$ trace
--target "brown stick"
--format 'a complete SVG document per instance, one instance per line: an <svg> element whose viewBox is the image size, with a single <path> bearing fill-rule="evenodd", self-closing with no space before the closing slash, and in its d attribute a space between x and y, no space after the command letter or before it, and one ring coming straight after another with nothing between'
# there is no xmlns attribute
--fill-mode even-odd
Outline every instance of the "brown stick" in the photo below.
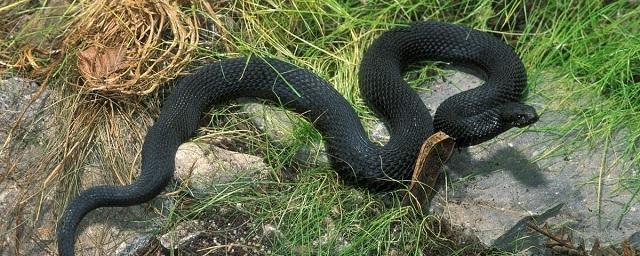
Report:
<svg viewBox="0 0 640 256"><path fill-rule="evenodd" d="M441 172L441 169L451 155L455 144L454 140L443 132L437 132L428 138L423 144L417 158L408 192L403 199L403 206L411 205L421 212L427 208L436 191L435 186Z"/></svg>

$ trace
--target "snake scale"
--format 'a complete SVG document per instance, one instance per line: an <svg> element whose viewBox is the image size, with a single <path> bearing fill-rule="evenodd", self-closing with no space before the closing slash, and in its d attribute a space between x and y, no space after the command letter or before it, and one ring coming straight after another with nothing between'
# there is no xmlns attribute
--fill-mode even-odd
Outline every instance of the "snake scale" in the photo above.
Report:
<svg viewBox="0 0 640 256"><path fill-rule="evenodd" d="M527 81L524 65L512 48L490 34L452 24L424 21L389 30L380 35L365 52L359 71L359 90L368 106L382 119L390 133L390 140L383 147L371 142L352 106L327 82L310 71L277 59L257 57L233 58L214 62L183 78L167 99L156 122L148 131L143 145L141 171L133 183L126 186L94 186L79 194L66 209L58 224L57 235L58 248L61 255L73 255L76 230L81 220L88 212L99 207L122 207L144 203L158 195L172 179L174 172L174 158L179 146L192 137L204 112L213 106L224 104L234 99L249 97L264 99L301 114L322 134L332 167L344 179L352 184L374 190L387 190L396 188L410 178L417 153L422 143L435 131L443 131L455 139L458 147L474 145L489 140L513 127L524 127L537 121L538 116L533 107L521 103ZM486 74L485 84L449 97L438 108L433 119L415 91L410 88L402 76L410 64L425 60L437 60L474 67Z"/></svg>

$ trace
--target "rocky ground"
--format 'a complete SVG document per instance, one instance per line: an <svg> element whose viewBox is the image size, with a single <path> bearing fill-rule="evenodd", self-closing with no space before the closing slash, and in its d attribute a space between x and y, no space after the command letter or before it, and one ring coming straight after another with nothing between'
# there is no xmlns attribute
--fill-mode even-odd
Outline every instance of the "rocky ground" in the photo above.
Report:
<svg viewBox="0 0 640 256"><path fill-rule="evenodd" d="M564 114L544 110L544 99L533 96L532 103L543 113L539 122L522 133L513 130L488 143L466 149L456 150L445 169L445 179L432 205L432 211L446 217L454 226L461 227L487 245L515 251L526 249L532 255L546 255L548 238L526 226L527 221L542 227L543 223L555 228L564 227L571 231L576 244L583 243L586 248L592 248L594 243L619 244L626 239L640 250L640 210L636 204L627 205L631 198L630 192L616 190L615 182L622 171L631 167L625 165L619 148L579 150L570 154L548 155L549 149L559 145L558 137L540 131L547 126L565 120ZM91 213L85 220L93 225L81 227L81 238L78 245L87 255L100 255L115 251L120 255L157 255L179 248L185 253L213 255L257 255L269 253L267 237L277 234L278 230L265 223L258 234L250 234L250 217L232 209L218 209L215 217L183 222L156 236L166 212L154 212L142 206L121 209L102 209ZM36 84L20 79L9 79L0 81L0 143L8 142L2 146L0 167L5 174L0 181L0 214L4 216L1 228L0 255L27 254L53 254L54 231L49 224L56 219L45 209L35 209L33 205L22 209L15 209L28 186L19 174L27 171L28 167L42 150L42 137L48 136L46 119L40 115L47 104L49 91L40 91ZM211 183L231 181L237 175L266 179L271 171L260 157L234 152L204 143L185 143L176 157L177 178L195 193L205 193ZM445 77L427 85L431 90L421 92L421 96L429 108L434 110L443 99L457 92L480 84L482 80L461 72L448 72ZM287 126L283 112L253 104L244 110L255 115L254 122L257 127L270 126L269 138L277 140ZM384 125L378 123L373 125L372 138L383 142L387 140ZM315 148L301 153L301 159L327 161ZM39 221L26 221L18 218L20 211L41 212ZM168 209L171 201L161 197L153 201L157 209ZM603 188L599 199L597 191L598 185ZM602 184L598 184L597 176L602 176Z"/></svg>
<svg viewBox="0 0 640 256"><path fill-rule="evenodd" d="M42 224L52 220L43 216L35 220L26 220L21 213L25 212L32 213L36 211L33 206L24 207L20 202L27 199L24 190L29 187L29 176L28 169L34 162L34 156L42 154L44 147L44 137L49 136L45 132L49 124L41 114L42 110L50 101L49 92L40 88L37 84L25 79L13 78L0 81L0 216L3 216L0 226L0 255L12 255L16 253L18 247L29 248L21 251L25 253L35 251L43 251L44 245L35 241L41 241L53 231ZM25 232L29 232L31 236L28 242L17 239ZM47 212L47 206L38 210L43 213ZM22 243L33 243L25 247Z"/></svg>
<svg viewBox="0 0 640 256"><path fill-rule="evenodd" d="M528 232L521 220L532 219L539 224L545 223L558 227L562 226L572 230L577 240L584 240L585 248L591 248L597 239L602 243L618 244L629 237L638 245L640 234L640 209L632 203L627 214L623 213L632 196L629 191L617 191L616 182L623 170L634 172L640 171L627 165L620 146L610 148L580 149L574 152L548 156L550 149L562 145L563 141L557 136L541 131L547 126L568 121L566 114L545 110L545 100L533 94L530 101L542 114L540 120L521 135L518 131L512 131L488 143L457 151L448 162L446 170L449 187L440 190L433 205L434 211L444 214L455 225L459 225L473 231L483 243L507 249L518 249L527 248L536 255L545 250L543 245L547 238L536 232ZM448 96L473 87L481 83L476 77L460 72L452 72L446 78L432 85L433 91L422 95L423 100L432 109ZM598 175L603 175L601 200L597 198Z"/></svg>

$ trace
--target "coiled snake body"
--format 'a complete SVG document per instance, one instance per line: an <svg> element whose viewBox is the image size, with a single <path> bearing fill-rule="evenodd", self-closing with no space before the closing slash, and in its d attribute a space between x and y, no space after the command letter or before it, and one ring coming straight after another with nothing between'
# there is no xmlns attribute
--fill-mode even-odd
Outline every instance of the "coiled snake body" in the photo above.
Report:
<svg viewBox="0 0 640 256"><path fill-rule="evenodd" d="M140 174L132 184L120 187L100 186L87 189L71 202L60 221L57 232L60 255L73 255L76 228L84 215L95 208L107 206L128 206L147 202L159 194L172 178L174 171L174 158L179 145L189 139L197 129L202 113L213 105L218 105L240 97L255 97L271 101L306 117L323 136L327 153L334 168L342 178L354 184L375 190L385 190L399 187L401 181L410 179L417 152L424 140L438 129L455 138L457 146L469 146L488 140L513 127L522 127L537 121L535 109L520 102L526 83L526 74L523 64L510 47L491 35L452 24L433 22L419 22L406 27L392 29L382 34L365 53L359 72L360 91L366 102L386 124L391 137L386 145L380 146L370 141L357 115L349 103L326 81L309 71L276 59L254 57L229 59L215 62L184 78L167 99L159 117L146 136L142 151L142 166ZM434 120L418 96L403 79L402 74L408 65L423 60L439 60L477 67L486 73L486 81L483 85L448 98L437 109Z"/></svg>

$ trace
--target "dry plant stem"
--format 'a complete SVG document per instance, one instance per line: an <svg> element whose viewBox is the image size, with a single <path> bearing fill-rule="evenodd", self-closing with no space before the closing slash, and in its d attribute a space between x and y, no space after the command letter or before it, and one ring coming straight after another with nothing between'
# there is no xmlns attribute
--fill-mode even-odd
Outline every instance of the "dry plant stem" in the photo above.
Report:
<svg viewBox="0 0 640 256"><path fill-rule="evenodd" d="M407 193L403 199L403 205L413 205L419 212L423 212L428 206L432 197L435 193L435 186L438 179L440 177L441 169L451 155L455 144L454 140L443 132L437 132L429 137L423 144L419 152L409 188Z"/></svg>
<svg viewBox="0 0 640 256"><path fill-rule="evenodd" d="M562 239L555 236L544 230L540 228L536 225L532 223L527 223L527 226L532 229L549 238L558 243L564 247L572 249L577 249L570 243L568 243Z"/></svg>

